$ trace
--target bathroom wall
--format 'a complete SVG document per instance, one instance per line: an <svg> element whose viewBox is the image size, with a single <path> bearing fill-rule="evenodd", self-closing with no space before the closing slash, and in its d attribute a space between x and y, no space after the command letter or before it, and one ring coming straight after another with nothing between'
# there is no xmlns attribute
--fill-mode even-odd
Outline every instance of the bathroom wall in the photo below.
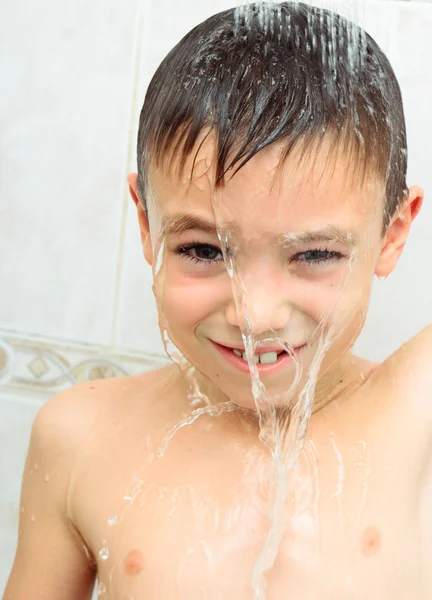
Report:
<svg viewBox="0 0 432 600"><path fill-rule="evenodd" d="M17 0L0 6L0 136L0 592L5 585L14 557L18 523L20 484L31 425L37 411L49 397L78 381L139 373L165 363L151 290L151 273L142 256L135 208L128 194L125 175L135 169L135 143L139 113L149 79L164 55L191 27L213 13L231 6L232 2L209 0L124 0L76 0L72 2ZM432 32L432 3L383 0L361 5L367 28L387 53L401 82L408 129L409 166L408 183L423 185L427 198L397 269L386 282L375 282L368 321L355 349L362 355L379 361L432 321L432 292L429 241L432 222L431 123L428 110L432 99L432 80L430 40ZM337 2L317 2L335 7Z"/></svg>

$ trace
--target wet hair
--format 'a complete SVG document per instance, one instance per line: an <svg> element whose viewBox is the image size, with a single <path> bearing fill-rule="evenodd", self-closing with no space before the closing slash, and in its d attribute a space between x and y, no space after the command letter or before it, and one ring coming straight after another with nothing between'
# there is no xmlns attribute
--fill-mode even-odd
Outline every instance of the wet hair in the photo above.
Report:
<svg viewBox="0 0 432 600"><path fill-rule="evenodd" d="M377 44L363 29L336 13L297 2L258 2L218 13L193 28L165 57L150 82L140 116L137 146L138 174L138 190L145 209L149 185L149 171L152 166L159 167L169 157L178 156L179 173L183 172L186 161L202 132L213 133L216 141L215 188L223 187L225 174L233 168L233 175L262 149L276 142L284 142L280 166L294 149L301 146L301 160L308 156L313 148L327 138L331 154L335 156L339 150L343 152L353 173L353 185L362 184L366 175L378 177L385 190L383 232L407 193L406 180L407 163L406 130L400 87L389 61Z"/></svg>

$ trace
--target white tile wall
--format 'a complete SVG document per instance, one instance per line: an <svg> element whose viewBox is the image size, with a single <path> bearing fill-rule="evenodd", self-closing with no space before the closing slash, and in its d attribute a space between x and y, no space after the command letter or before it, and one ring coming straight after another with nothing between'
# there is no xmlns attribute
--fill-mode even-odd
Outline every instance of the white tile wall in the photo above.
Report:
<svg viewBox="0 0 432 600"><path fill-rule="evenodd" d="M51 335L94 343L109 343L110 337L118 255L120 251L120 231L131 104L133 39L136 0L121 3L103 0L66 2L18 0L4 8L0 26L0 48L3 87L0 112L2 178L1 183L0 244L9 260L1 260L0 278L4 293L0 305L0 325L11 329Z"/></svg>
<svg viewBox="0 0 432 600"><path fill-rule="evenodd" d="M71 378L112 376L111 368L134 372L156 365L162 352L152 295L150 270L142 257L134 207L127 194L126 173L135 168L135 143L138 118L148 80L166 53L190 28L214 12L228 8L233 2L201 0L127 0L122 3L110 0L68 2L17 0L0 7L0 72L3 88L0 98L0 256L0 338L8 342L0 350L0 430L0 592L5 584L15 550L19 491L31 424L40 404L54 391L70 384ZM366 8L367 28L390 57L402 86L408 129L409 153L409 184L420 183L426 190L426 200L398 268L386 282L376 282L365 329L355 347L360 354L379 360L395 349L400 343L431 322L431 278L429 240L432 221L430 160L432 129L429 114L432 90L430 38L432 31L432 7L431 3L380 1ZM22 340L32 340L28 348Z"/></svg>
<svg viewBox="0 0 432 600"><path fill-rule="evenodd" d="M21 482L32 422L42 402L27 396L6 394L0 391L0 528L0 595L5 586L13 560L17 540L19 511L19 499L21 487Z"/></svg>

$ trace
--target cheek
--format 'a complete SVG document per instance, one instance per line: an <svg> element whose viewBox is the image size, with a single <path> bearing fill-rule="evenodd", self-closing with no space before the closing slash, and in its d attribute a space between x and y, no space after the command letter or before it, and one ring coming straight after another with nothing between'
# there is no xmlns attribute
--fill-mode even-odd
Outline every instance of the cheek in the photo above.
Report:
<svg viewBox="0 0 432 600"><path fill-rule="evenodd" d="M361 276L353 272L348 280L339 279L329 282L318 282L307 290L300 300L299 305L300 310L312 318L315 323L321 323L326 331L332 326L340 333L345 329L350 329L354 321L358 322L367 310L370 292L370 282L364 272Z"/></svg>
<svg viewBox="0 0 432 600"><path fill-rule="evenodd" d="M285 290L285 296L292 305L293 310L301 314L306 315L316 323L323 323L329 320L338 319L339 313L343 312L348 302L348 297L346 292L342 292L340 285L335 276L326 281L324 279L312 281L303 281L298 284L291 291L289 288Z"/></svg>
<svg viewBox="0 0 432 600"><path fill-rule="evenodd" d="M160 301L159 303L160 309L172 328L189 328L220 309L226 301L227 286L221 277L202 276L203 274L191 276L191 274L168 268L160 284L155 286L155 292Z"/></svg>
<svg viewBox="0 0 432 600"><path fill-rule="evenodd" d="M327 306L328 321L334 328L335 333L344 337L351 337L353 334L357 336L360 332L364 324L369 303L370 291L370 285L365 276L361 278L352 278L347 284L346 288L342 291L336 289L334 295L331 305Z"/></svg>

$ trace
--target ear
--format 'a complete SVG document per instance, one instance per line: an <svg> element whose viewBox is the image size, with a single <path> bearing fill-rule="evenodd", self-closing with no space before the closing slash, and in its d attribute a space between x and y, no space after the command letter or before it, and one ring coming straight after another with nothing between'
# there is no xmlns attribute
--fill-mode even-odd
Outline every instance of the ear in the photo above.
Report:
<svg viewBox="0 0 432 600"><path fill-rule="evenodd" d="M380 277L386 277L393 271L401 255L407 239L412 223L419 212L423 202L424 196L424 190L419 186L415 185L410 188L408 197L394 217L388 227L385 235L382 248L375 270L375 274Z"/></svg>
<svg viewBox="0 0 432 600"><path fill-rule="evenodd" d="M151 265L153 261L153 255L147 214L144 208L144 204L140 198L138 188L138 173L131 173L127 176L127 180L129 187L129 191L133 201L137 208L137 213L140 231L143 253L146 261Z"/></svg>

